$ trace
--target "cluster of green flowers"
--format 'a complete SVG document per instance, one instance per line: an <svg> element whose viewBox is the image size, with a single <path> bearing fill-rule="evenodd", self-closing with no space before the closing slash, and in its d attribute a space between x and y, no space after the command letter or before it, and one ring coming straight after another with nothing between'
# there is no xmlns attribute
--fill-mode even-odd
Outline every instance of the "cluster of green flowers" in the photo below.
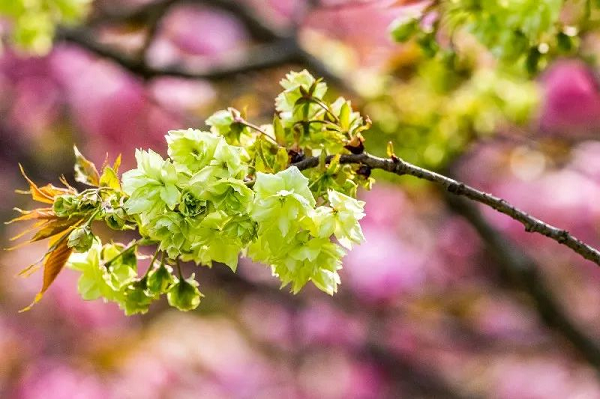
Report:
<svg viewBox="0 0 600 399"><path fill-rule="evenodd" d="M138 278L137 262L138 262L136 250L120 244L107 244L103 245L95 238L90 248L85 252L72 254L68 263L71 268L81 273L78 282L78 290L83 300L95 300L101 298L105 300L117 303L127 315L146 312L153 301L159 298L161 294L167 294L167 298L170 305L184 311L191 310L198 306L202 295L198 290L198 284L194 279L193 275L187 279L173 277L171 267L162 262L158 265L152 260L147 272L142 278Z"/></svg>
<svg viewBox="0 0 600 399"><path fill-rule="evenodd" d="M79 154L76 169L78 180L96 187L80 192L56 196L53 206L56 217L79 221L68 235L67 246L75 251L67 265L81 272L79 290L83 298L88 300L100 298L118 303L127 314L146 312L153 301L166 293L169 304L184 311L197 307L202 296L193 277L184 279L178 262L192 261L198 265L224 264L236 272L239 256L246 256L271 267L272 273L295 293L310 281L321 290L329 294L336 293L344 251L364 240L359 221L364 217L363 202L355 199L358 184L369 188L372 180L359 166L340 165L340 154L362 151L363 139L361 133L370 126L358 113L352 112L349 101L338 99L331 103L324 101L327 85L304 72L290 74L281 82L285 90L276 99L277 112L273 124L257 126L246 121L242 113L234 109L219 111L206 120L210 131L192 129L170 131L166 136L168 157L164 158L152 150L136 150L137 168L124 172L121 181L116 180L118 165L105 167L102 176L95 177L95 167ZM102 220L114 230L137 229L142 238L126 246L112 243L103 245L90 229L93 220ZM157 250L145 274L138 276L138 247L142 245L155 245ZM319 167L303 171L293 165L308 156L320 157ZM177 266L178 274L173 274L173 266Z"/></svg>
<svg viewBox="0 0 600 399"><path fill-rule="evenodd" d="M153 151L136 151L138 168L123 174L123 190L129 197L124 206L128 214L137 216L142 235L159 243L159 249L173 259L192 260L198 264L210 264L214 261L223 263L235 270L237 266L237 255L255 236L256 227L249 215L249 209L253 199L253 193L243 180L248 172L248 157L243 148L228 144L223 137L210 133L191 129L186 131L171 131L167 137L169 159L165 160Z"/></svg>
<svg viewBox="0 0 600 399"><path fill-rule="evenodd" d="M283 285L292 284L292 290L296 293L310 280L320 289L332 295L336 292L339 279L338 271L341 267L341 258L345 253L339 245L329 239L333 234L343 246L350 249L353 243L361 243L364 238L358 222L364 216L363 209L364 203L333 190L329 190L327 197L330 206L323 205L316 208L316 201L309 187L309 181L295 166L274 175L259 173L254 187L255 197L251 213L252 219L258 222L258 239L249 247L249 254L254 260L271 265L274 274L280 278Z"/></svg>

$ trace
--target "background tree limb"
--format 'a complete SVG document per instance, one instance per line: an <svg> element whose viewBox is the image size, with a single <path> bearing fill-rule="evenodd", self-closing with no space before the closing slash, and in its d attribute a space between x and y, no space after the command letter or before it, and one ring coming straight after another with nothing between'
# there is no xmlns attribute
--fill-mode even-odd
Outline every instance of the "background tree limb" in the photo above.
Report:
<svg viewBox="0 0 600 399"><path fill-rule="evenodd" d="M579 354L583 358L600 373L600 347L593 338L586 335L570 318L558 302L554 298L539 272L539 268L535 261L506 238L487 222L479 210L467 201L459 197L445 194L444 198L449 208L469 222L476 230L484 242L487 250L494 258L504 277L511 285L524 291L531 298L536 309L542 320L546 325L569 341Z"/></svg>

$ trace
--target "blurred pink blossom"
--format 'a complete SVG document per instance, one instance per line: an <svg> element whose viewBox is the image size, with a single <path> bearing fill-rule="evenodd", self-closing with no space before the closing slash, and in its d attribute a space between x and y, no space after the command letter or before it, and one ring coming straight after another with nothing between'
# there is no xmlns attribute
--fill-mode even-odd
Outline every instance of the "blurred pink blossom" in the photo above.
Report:
<svg viewBox="0 0 600 399"><path fill-rule="evenodd" d="M600 94L598 78L593 70L581 60L564 60L556 63L545 73L542 80L545 92L544 101L541 112L540 121L540 127L543 132L563 137L567 139L576 139L580 137L600 137L597 131L600 127Z"/></svg>
<svg viewBox="0 0 600 399"><path fill-rule="evenodd" d="M16 392L12 397L16 399L109 399L113 396L106 391L105 387L95 374L91 370L86 370L63 363L58 360L46 360L38 363L29 368L28 373L23 377Z"/></svg>
<svg viewBox="0 0 600 399"><path fill-rule="evenodd" d="M358 315L352 315L346 314L339 310L324 302L319 302L311 305L300 312L298 322L299 324L297 333L301 341L306 345L314 344L318 343L330 346L335 345L350 347L357 346L366 339L366 327Z"/></svg>
<svg viewBox="0 0 600 399"><path fill-rule="evenodd" d="M356 247L345 257L345 281L357 294L362 300L379 301L392 299L402 292L415 290L422 285L425 279L425 272L424 268L426 259L425 254L401 241L387 230L370 227L363 230L367 243Z"/></svg>
<svg viewBox="0 0 600 399"><path fill-rule="evenodd" d="M226 55L244 48L249 38L243 26L233 15L214 8L191 5L184 5L176 8L168 14L161 25L160 33L149 49L148 58L152 64L161 66L170 65L184 65L197 68L205 67L215 60L222 58Z"/></svg>

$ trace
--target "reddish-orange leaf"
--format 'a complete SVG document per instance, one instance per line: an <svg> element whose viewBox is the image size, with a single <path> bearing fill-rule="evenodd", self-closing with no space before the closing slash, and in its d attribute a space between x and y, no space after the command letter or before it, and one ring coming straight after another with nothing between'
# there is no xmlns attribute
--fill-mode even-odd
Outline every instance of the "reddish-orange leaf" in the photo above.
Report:
<svg viewBox="0 0 600 399"><path fill-rule="evenodd" d="M53 197L49 196L46 192L44 192L30 179L28 177L25 173L23 167L19 164L20 169L22 174L28 183L29 183L30 189L29 193L35 201L51 204L54 202Z"/></svg>
<svg viewBox="0 0 600 399"><path fill-rule="evenodd" d="M37 221L32 225L25 229L25 230L10 238L9 241L14 241L31 232L41 227L44 228L43 226L50 222L47 220L41 220Z"/></svg>
<svg viewBox="0 0 600 399"><path fill-rule="evenodd" d="M67 262L73 250L68 247L66 238L66 234L60 237L53 246L55 247L50 250L45 259L44 266L43 286L30 305L20 311L21 312L28 311L34 305L41 300L44 294L45 293L62 270Z"/></svg>
<svg viewBox="0 0 600 399"><path fill-rule="evenodd" d="M76 192L74 191L69 189L57 187L51 184L47 184L47 185L39 188L39 190L45 194L53 199L57 196L68 194L73 194Z"/></svg>
<svg viewBox="0 0 600 399"><path fill-rule="evenodd" d="M78 225L82 222L82 219L56 219L58 220L48 222L43 228L39 230L29 242L34 242L42 240L56 235L60 233L64 232L68 229L70 230Z"/></svg>
<svg viewBox="0 0 600 399"><path fill-rule="evenodd" d="M52 219L56 218L56 216L51 208L40 208L32 210L22 210L18 208L13 209L22 214L22 215L15 218L5 223L5 224L9 224L20 221L24 221L36 219Z"/></svg>

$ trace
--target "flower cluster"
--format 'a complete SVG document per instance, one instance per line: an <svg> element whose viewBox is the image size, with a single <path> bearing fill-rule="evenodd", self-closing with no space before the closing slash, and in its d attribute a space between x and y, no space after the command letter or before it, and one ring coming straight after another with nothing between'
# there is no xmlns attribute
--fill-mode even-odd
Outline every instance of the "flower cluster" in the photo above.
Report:
<svg viewBox="0 0 600 399"><path fill-rule="evenodd" d="M167 158L151 150L136 150L137 167L118 178L119 160L112 166L104 166L101 176L93 164L76 150L76 180L92 187L80 192L70 187L53 192L50 197L52 225L58 228L47 237L53 237L48 257L58 253L63 255L62 263L46 261L45 269L57 269L54 278L67 259L70 267L80 272L79 291L85 300L102 299L115 302L128 314L146 312L153 301L166 294L169 304L181 310L195 309L202 296L194 277L184 278L179 263L190 261L200 265L224 264L235 272L241 255L270 266L272 273L295 293L310 281L327 294L336 293L344 251L364 240L359 222L363 215L364 203L354 198L359 184L370 188L371 180L360 166L341 165L340 154L363 152L362 133L370 124L352 110L349 102L341 98L329 103L324 100L327 86L306 72L289 74L281 83L285 90L276 99L277 112L272 125L257 126L247 121L243 113L232 108L217 112L206 121L211 131L192 129L170 131L166 136ZM136 229L141 237L128 245L110 243L103 245L92 230L92 222L101 220L116 230ZM155 246L156 251L146 271L140 276L138 272L138 248L145 245ZM302 171L294 165L309 156L320 158L319 167Z"/></svg>

